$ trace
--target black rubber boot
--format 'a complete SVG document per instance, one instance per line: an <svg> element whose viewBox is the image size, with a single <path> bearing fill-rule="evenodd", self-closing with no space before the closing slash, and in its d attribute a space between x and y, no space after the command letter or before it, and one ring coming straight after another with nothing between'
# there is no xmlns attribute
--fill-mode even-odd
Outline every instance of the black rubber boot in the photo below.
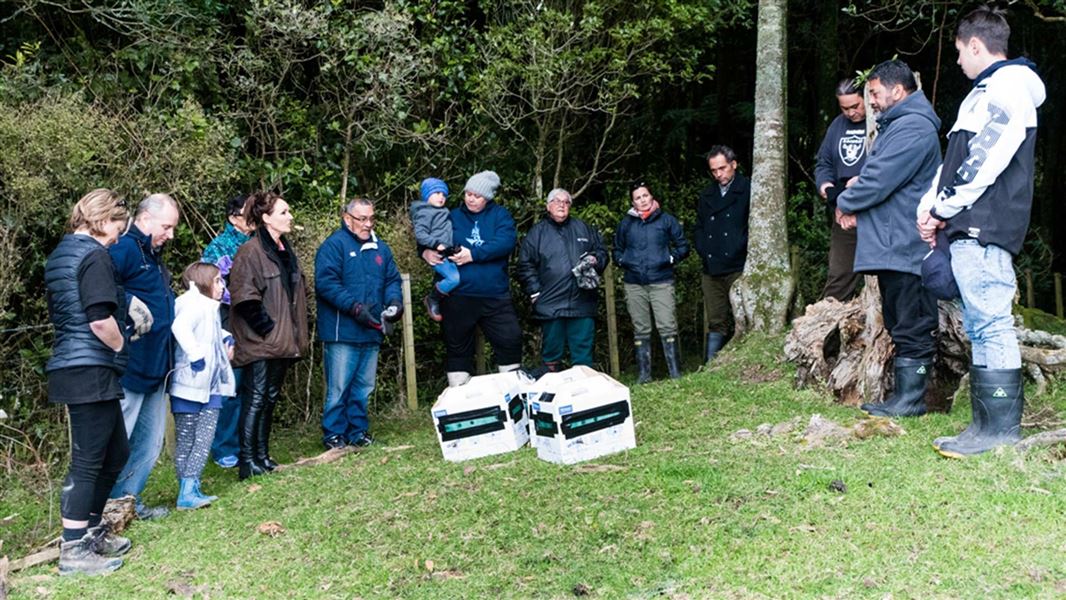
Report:
<svg viewBox="0 0 1066 600"><path fill-rule="evenodd" d="M706 352L705 363L710 363L714 358L717 353L724 345L725 341L725 337L723 334L715 332L710 332L706 334Z"/></svg>
<svg viewBox="0 0 1066 600"><path fill-rule="evenodd" d="M431 288L431 290L423 300L430 318L434 321L439 322L443 319L440 306L442 295L435 283Z"/></svg>
<svg viewBox="0 0 1066 600"><path fill-rule="evenodd" d="M970 439L978 433L983 427L983 415L979 412L973 412L971 416L971 422L963 432L956 436L942 436L933 440L933 448L939 450L940 446L945 442L951 441L952 442L956 441L969 443ZM969 393L972 407L975 403L974 399L975 389L974 382L979 376L974 374L976 370L986 368L983 366L972 366L970 370Z"/></svg>
<svg viewBox="0 0 1066 600"><path fill-rule="evenodd" d="M1024 407L1024 389L1021 369L987 369L973 368L971 375L971 399L974 427L971 434L966 435L966 431L954 438L943 439L936 449L942 455L953 458L962 458L982 453L1001 445L1012 445L1021 440L1021 419Z"/></svg>
<svg viewBox="0 0 1066 600"><path fill-rule="evenodd" d="M638 378L637 383L640 384L646 383L651 381L651 364L652 358L650 341L650 337L641 338L639 337L634 339L634 345L638 369Z"/></svg>
<svg viewBox="0 0 1066 600"><path fill-rule="evenodd" d="M679 379L681 376L680 356L678 343L676 337L671 337L667 338L663 338L662 341L665 359L668 369L669 375L671 379Z"/></svg>
<svg viewBox="0 0 1066 600"><path fill-rule="evenodd" d="M895 360L895 389L890 397L882 403L864 403L860 408L872 416L891 417L899 417L920 416L926 413L925 393L927 385L929 372L932 366L932 360L915 359L898 356Z"/></svg>

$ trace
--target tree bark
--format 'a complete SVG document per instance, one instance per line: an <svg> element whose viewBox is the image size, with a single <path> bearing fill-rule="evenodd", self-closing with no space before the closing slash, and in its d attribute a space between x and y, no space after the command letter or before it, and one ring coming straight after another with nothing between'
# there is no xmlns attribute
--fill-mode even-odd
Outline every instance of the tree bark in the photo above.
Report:
<svg viewBox="0 0 1066 600"><path fill-rule="evenodd" d="M787 180L787 4L785 0L760 0L758 12L755 107L755 126L749 230L748 255L744 271L732 288L730 295L736 322L736 332L739 336L750 330L774 333L784 331L788 309L794 290L789 261L786 218Z"/></svg>

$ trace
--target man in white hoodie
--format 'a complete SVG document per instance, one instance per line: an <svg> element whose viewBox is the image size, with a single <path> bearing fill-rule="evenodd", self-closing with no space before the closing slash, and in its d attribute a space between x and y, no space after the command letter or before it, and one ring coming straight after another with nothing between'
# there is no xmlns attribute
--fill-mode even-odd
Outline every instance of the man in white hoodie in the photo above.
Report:
<svg viewBox="0 0 1066 600"><path fill-rule="evenodd" d="M955 43L962 72L975 83L963 102L949 136L944 162L917 210L919 234L933 246L941 229L941 243L950 243L951 269L962 297L964 325L972 344L971 392L972 424L958 436L936 438L933 445L942 455L959 458L1020 441L1020 423L1024 401L1021 360L1011 309L1016 287L1012 258L1020 252L1029 223L1034 185L1034 155L1038 109L1046 97L1044 84L1034 70L1036 65L1024 58L1006 59L1010 29L1002 11L982 6L963 17L958 25Z"/></svg>

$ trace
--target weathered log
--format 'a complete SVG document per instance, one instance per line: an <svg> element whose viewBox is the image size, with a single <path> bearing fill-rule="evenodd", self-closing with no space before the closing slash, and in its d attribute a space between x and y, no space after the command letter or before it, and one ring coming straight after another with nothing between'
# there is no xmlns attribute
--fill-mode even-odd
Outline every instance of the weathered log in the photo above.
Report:
<svg viewBox="0 0 1066 600"><path fill-rule="evenodd" d="M316 456L312 457L301 458L293 463L279 465L275 471L284 471L299 467L314 466L331 463L351 453L358 452L361 448L350 446L341 447L328 450Z"/></svg>
<svg viewBox="0 0 1066 600"><path fill-rule="evenodd" d="M796 385L801 387L814 383L825 387L844 404L853 405L881 401L894 387L892 368L894 347L882 321L880 297L876 278L867 276L862 294L847 303L826 299L807 306L805 314L795 319L784 345L785 357L797 365ZM968 372L971 349L962 322L961 305L957 302L939 302L938 352L926 401L932 410L947 410L958 387L960 378ZM1024 369L1037 384L1038 395L1046 388L1046 377L1066 369L1066 337L1017 327Z"/></svg>

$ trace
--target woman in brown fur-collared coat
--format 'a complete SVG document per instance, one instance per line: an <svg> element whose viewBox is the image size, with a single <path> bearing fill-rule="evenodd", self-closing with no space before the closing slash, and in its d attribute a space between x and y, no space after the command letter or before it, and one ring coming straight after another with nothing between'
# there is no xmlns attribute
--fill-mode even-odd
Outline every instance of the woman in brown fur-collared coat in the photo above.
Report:
<svg viewBox="0 0 1066 600"><path fill-rule="evenodd" d="M257 228L251 239L242 245L235 256L230 275L230 291L233 310L231 325L236 342L233 365L246 368L239 394L241 398L239 472L241 479L271 471L278 465L269 457L269 440L273 414L289 364L307 353L308 339L306 283L294 250L284 234L291 231L293 218L284 199L274 192L259 192L251 196L246 206L245 220Z"/></svg>

